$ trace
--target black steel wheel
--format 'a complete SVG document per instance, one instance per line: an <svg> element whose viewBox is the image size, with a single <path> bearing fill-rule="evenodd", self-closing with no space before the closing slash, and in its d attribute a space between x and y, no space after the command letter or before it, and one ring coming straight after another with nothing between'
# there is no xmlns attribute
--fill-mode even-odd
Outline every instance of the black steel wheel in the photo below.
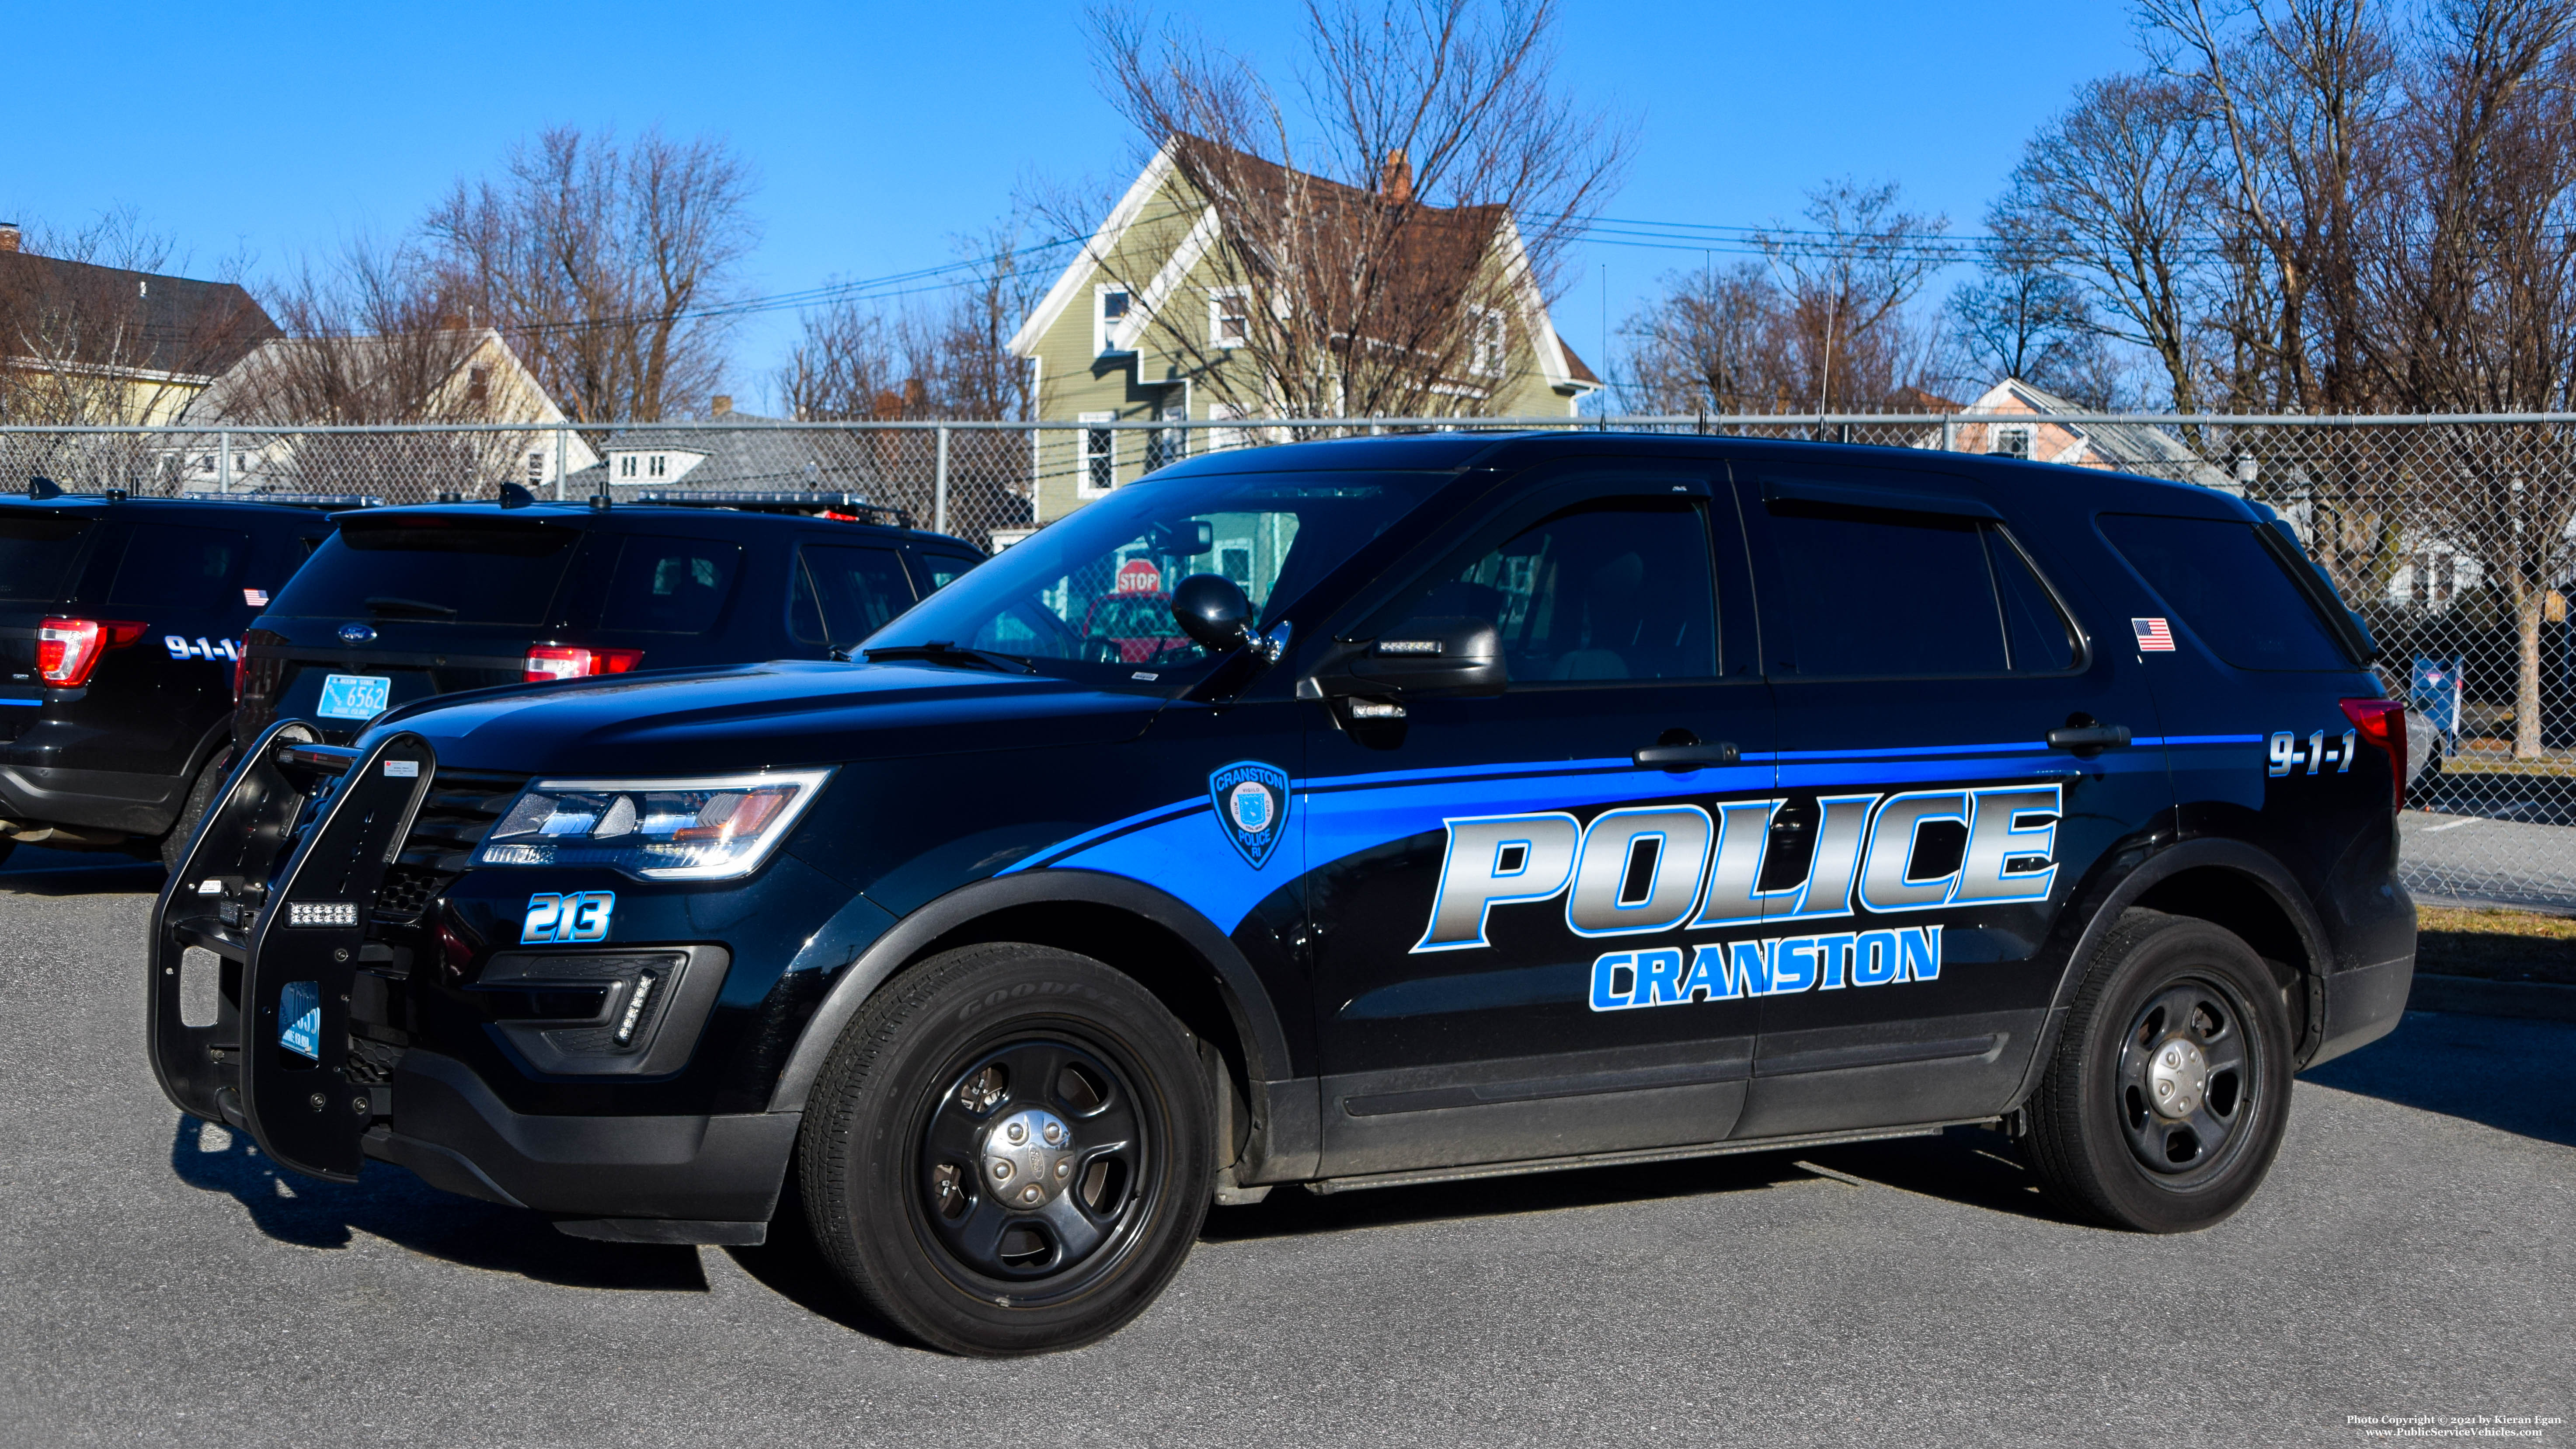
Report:
<svg viewBox="0 0 2576 1449"><path fill-rule="evenodd" d="M2221 1221L2244 1204L2267 1172L2285 1130L2292 1069L2286 983L2239 937L2207 921L2133 909L2114 927L2093 958L2039 1087L2026 1107L2023 1147L2044 1187L2064 1206L2106 1224L2153 1232L2190 1231Z"/></svg>
<svg viewBox="0 0 2576 1449"><path fill-rule="evenodd" d="M933 1346L967 1354L1006 1355L1073 1347L1110 1333L1150 1305L1193 1243L1211 1192L1214 1117L1193 1039L1150 992L1097 961L1046 947L998 943L961 949L918 965L887 984L849 1023L809 1102L800 1141L800 1186L819 1247L850 1284L885 1318Z"/></svg>

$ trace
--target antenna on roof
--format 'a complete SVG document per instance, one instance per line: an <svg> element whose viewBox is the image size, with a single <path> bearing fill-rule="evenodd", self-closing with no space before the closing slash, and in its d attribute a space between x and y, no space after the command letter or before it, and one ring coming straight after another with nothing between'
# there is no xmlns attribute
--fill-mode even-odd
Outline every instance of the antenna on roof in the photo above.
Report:
<svg viewBox="0 0 2576 1449"><path fill-rule="evenodd" d="M536 502L535 495L522 485L507 481L497 484L496 496L499 506L505 509L512 509L530 506Z"/></svg>
<svg viewBox="0 0 2576 1449"><path fill-rule="evenodd" d="M38 475L30 475L27 487L27 495L30 499L41 501L61 497L63 489L51 479Z"/></svg>

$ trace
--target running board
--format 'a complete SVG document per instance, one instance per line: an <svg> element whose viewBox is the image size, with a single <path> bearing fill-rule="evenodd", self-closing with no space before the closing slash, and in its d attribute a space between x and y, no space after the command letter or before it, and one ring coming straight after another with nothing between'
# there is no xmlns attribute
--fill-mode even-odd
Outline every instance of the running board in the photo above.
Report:
<svg viewBox="0 0 2576 1449"><path fill-rule="evenodd" d="M1306 1190L1320 1195L1382 1187L1421 1185L1585 1168L1615 1166L1920 1137L1936 1135L1952 1127L1990 1124L2002 1120L1995 1115L1903 1127L1783 1136L1453 1167L1402 1171L1315 1180L1303 1184Z"/></svg>

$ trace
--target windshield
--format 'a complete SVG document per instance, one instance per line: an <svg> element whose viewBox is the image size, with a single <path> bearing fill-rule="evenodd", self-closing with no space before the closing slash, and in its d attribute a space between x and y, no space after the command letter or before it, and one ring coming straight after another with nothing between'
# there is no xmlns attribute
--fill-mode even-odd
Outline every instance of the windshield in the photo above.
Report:
<svg viewBox="0 0 2576 1449"><path fill-rule="evenodd" d="M1266 630L1321 579L1456 475L1448 473L1324 472L1183 476L1132 485L1047 528L967 573L866 641L868 650L939 643L1073 666L1072 672L1120 679L1202 664L1210 655L1181 631L1170 610L1172 591L1181 580L1198 573L1222 574L1241 586Z"/></svg>
<svg viewBox="0 0 2576 1449"><path fill-rule="evenodd" d="M269 610L281 616L399 619L525 627L540 624L580 534L571 528L433 516L345 523L294 576Z"/></svg>

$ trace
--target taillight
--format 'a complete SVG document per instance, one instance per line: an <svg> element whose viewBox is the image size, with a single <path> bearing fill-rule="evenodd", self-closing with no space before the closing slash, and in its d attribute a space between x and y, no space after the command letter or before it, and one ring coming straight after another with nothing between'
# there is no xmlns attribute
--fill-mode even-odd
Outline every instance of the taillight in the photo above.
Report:
<svg viewBox="0 0 2576 1449"><path fill-rule="evenodd" d="M593 649L573 646L536 645L529 648L524 661L524 681L539 682L577 677L624 673L633 670L643 657L643 650L612 648Z"/></svg>
<svg viewBox="0 0 2576 1449"><path fill-rule="evenodd" d="M248 661L246 648L236 651L234 658L234 669L232 673L232 697L237 704L242 698Z"/></svg>
<svg viewBox="0 0 2576 1449"><path fill-rule="evenodd" d="M86 683L104 651L134 644L147 631L146 623L46 617L38 628L37 666L46 683L63 687L78 687Z"/></svg>
<svg viewBox="0 0 2576 1449"><path fill-rule="evenodd" d="M2408 776L2407 737L2403 703L2383 698L2342 700L2340 705L2362 740L2385 751L2390 763L2395 808L2403 810Z"/></svg>

